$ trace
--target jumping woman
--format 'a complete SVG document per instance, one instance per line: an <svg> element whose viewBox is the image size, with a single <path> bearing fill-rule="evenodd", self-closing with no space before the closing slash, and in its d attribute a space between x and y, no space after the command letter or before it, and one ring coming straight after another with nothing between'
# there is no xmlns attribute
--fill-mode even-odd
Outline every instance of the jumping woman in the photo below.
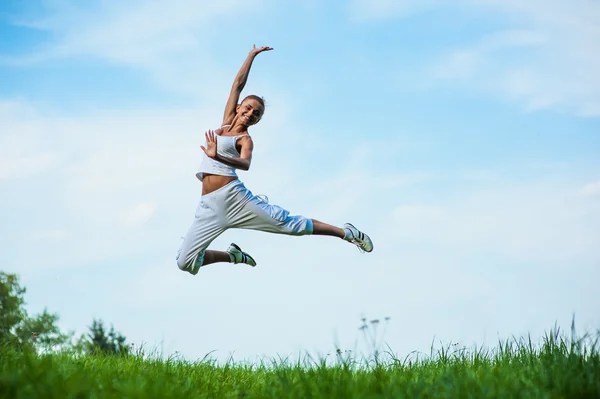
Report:
<svg viewBox="0 0 600 399"><path fill-rule="evenodd" d="M178 251L176 259L179 268L194 275L198 273L200 267L219 262L230 263L244 263L256 267L256 261L233 242L226 251L207 250L213 240L228 229L236 228L257 230L272 233L292 235L321 235L337 237L356 245L361 251L370 252L374 249L370 238L348 222L341 228L301 216L290 215L288 211L255 195L245 187L236 174L236 169L249 170L254 146L248 128L258 123L264 114L265 106L263 98L253 95L246 96L239 104L240 95L245 86L254 58L262 52L273 50L269 47L253 47L235 78L225 109L222 126L215 131L208 130L205 134L206 146L200 146L204 153L200 168L196 176L202 183L202 194L195 213L195 218Z"/></svg>

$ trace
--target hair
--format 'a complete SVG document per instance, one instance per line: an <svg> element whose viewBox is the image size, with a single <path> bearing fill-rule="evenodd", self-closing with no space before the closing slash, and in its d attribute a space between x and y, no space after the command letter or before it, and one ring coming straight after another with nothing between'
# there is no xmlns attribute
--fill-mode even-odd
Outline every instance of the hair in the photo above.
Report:
<svg viewBox="0 0 600 399"><path fill-rule="evenodd" d="M247 96L242 100L241 104L242 103L247 99L252 99L256 100L262 104L263 108L266 108L266 106L264 98L252 94Z"/></svg>

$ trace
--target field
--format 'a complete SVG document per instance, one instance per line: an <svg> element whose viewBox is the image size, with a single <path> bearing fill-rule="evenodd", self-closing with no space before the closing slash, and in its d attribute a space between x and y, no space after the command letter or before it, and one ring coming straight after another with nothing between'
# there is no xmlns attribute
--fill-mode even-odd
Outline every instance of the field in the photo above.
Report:
<svg viewBox="0 0 600 399"><path fill-rule="evenodd" d="M172 359L164 360L138 354L123 357L115 356L78 356L66 353L43 354L18 352L4 347L0 352L0 398L258 398L516 398L600 398L600 358L597 339L590 336L575 338L573 334L566 338L555 329L536 345L524 338L501 342L494 349L453 350L450 345L422 358L396 359L385 354L358 361L341 353L333 364L321 360L276 361L259 364L218 364L212 360L193 362Z"/></svg>

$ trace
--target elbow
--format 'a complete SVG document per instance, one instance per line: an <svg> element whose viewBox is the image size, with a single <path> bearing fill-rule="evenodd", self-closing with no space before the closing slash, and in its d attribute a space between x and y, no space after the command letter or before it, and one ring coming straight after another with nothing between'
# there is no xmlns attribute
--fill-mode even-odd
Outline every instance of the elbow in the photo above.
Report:
<svg viewBox="0 0 600 399"><path fill-rule="evenodd" d="M243 89L246 83L246 80L241 78L237 78L234 82L233 86L235 90L240 91L240 93Z"/></svg>

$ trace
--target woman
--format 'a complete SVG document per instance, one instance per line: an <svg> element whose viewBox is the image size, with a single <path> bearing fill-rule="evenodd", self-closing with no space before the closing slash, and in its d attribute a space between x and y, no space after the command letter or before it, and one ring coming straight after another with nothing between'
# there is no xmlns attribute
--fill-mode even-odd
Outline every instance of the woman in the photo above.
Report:
<svg viewBox="0 0 600 399"><path fill-rule="evenodd" d="M269 47L256 48L254 45L236 77L226 104L222 127L214 131L205 132L206 146L201 146L204 155L197 178L202 181L202 195L196 210L194 221L185 237L176 257L179 268L194 275L198 273L200 267L219 262L232 263L244 263L255 267L256 261L233 242L226 251L206 250L210 243L227 229L238 228L258 230L272 233L294 235L324 235L338 237L356 245L361 251L370 252L374 249L371 239L348 222L341 228L301 216L292 216L283 208L268 203L261 198L252 194L238 178L235 169L249 170L252 158L253 142L247 129L261 121L265 108L264 101L259 96L249 95L238 104L240 95L246 83L254 57L262 52L273 50Z"/></svg>

